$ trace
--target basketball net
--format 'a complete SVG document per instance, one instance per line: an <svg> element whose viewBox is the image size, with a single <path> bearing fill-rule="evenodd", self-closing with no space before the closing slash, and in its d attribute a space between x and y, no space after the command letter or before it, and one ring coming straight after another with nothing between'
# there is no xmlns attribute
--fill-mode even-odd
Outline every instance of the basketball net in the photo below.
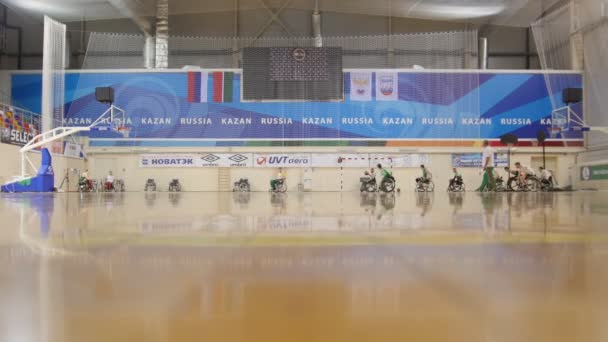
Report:
<svg viewBox="0 0 608 342"><path fill-rule="evenodd" d="M121 134L124 138L129 138L130 128L126 126L119 126L115 128L115 132L116 131Z"/></svg>

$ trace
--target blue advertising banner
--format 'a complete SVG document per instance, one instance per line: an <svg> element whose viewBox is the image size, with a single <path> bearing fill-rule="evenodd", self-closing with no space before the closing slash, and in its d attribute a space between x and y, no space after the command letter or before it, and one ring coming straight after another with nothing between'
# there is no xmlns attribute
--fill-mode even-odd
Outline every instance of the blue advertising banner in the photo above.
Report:
<svg viewBox="0 0 608 342"><path fill-rule="evenodd" d="M65 125L82 126L92 123L108 106L95 101L95 87L110 86L115 89L115 104L126 111L131 132L127 139L115 132L91 132L92 145L117 146L147 145L152 146L236 146L269 141L348 141L352 144L382 143L390 145L391 141L427 140L436 143L463 140L497 139L507 133L515 134L522 140L535 140L538 129L548 129L551 124L551 96L561 101L562 87L582 87L581 73L513 73L378 71L344 73L344 102L241 102L241 74L237 72L209 71L193 72L182 71L160 72L139 71L119 72L110 70L102 72L66 72ZM41 74L13 73L12 78L12 99L34 111L41 111ZM582 140L582 132L566 132L565 140ZM552 80L554 94L548 94L544 76Z"/></svg>

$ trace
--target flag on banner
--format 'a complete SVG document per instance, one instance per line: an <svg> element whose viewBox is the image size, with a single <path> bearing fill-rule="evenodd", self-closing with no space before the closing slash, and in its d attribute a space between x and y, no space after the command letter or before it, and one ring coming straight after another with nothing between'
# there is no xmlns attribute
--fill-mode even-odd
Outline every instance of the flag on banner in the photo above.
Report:
<svg viewBox="0 0 608 342"><path fill-rule="evenodd" d="M371 90L371 72L350 72L350 101L371 101L372 97Z"/></svg>
<svg viewBox="0 0 608 342"><path fill-rule="evenodd" d="M376 101L398 101L398 74L395 72L376 72Z"/></svg>
<svg viewBox="0 0 608 342"><path fill-rule="evenodd" d="M233 98L233 72L213 72L213 102L232 102Z"/></svg>
<svg viewBox="0 0 608 342"><path fill-rule="evenodd" d="M208 86L208 72L188 72L188 102L193 103L208 102L207 90Z"/></svg>

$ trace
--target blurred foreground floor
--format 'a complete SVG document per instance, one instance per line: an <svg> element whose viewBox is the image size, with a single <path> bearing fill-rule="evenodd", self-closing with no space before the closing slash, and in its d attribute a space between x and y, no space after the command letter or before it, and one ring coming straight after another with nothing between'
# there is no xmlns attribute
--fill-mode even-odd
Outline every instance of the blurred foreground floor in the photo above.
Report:
<svg viewBox="0 0 608 342"><path fill-rule="evenodd" d="M204 193L0 194L0 341L75 341L464 341L468 342L523 341L608 341L608 192L453 194L441 192L428 194L362 195L355 193Z"/></svg>

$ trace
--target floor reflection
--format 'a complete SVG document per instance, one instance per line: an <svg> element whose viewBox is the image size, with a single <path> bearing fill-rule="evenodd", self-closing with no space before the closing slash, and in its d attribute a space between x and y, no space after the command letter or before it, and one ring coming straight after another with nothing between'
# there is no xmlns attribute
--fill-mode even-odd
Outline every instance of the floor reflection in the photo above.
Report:
<svg viewBox="0 0 608 342"><path fill-rule="evenodd" d="M545 341L605 341L608 337L604 322L608 309L608 270L608 235L604 229L608 213L607 193L562 193L451 194L439 193L388 194L230 193L153 193L0 195L0 311L0 341L181 341L204 340L239 341Z"/></svg>
<svg viewBox="0 0 608 342"><path fill-rule="evenodd" d="M238 237L264 234L286 240L313 239L313 244L340 238L345 234L360 239L364 244L370 232L380 234L389 242L407 242L407 232L414 230L441 240L447 234L466 231L475 234L493 234L492 238L501 238L495 233L522 234L572 234L559 238L584 239L583 234L598 231L603 225L603 220L608 217L607 196L603 193L409 193L393 194L365 193L262 193L236 192L232 193L127 193L24 195L4 195L1 200L4 205L0 212L6 224L19 226L18 231L35 240L50 237L51 242L65 243L64 238L77 229L90 239L88 243L101 244L125 237L156 240L155 233L162 231L163 237L173 234L175 239L188 240L192 237L201 238L195 244L207 238L233 238L239 243ZM5 233L9 243L19 243L18 234ZM418 233L410 238L415 239L421 237ZM34 219L38 229L32 228Z"/></svg>

